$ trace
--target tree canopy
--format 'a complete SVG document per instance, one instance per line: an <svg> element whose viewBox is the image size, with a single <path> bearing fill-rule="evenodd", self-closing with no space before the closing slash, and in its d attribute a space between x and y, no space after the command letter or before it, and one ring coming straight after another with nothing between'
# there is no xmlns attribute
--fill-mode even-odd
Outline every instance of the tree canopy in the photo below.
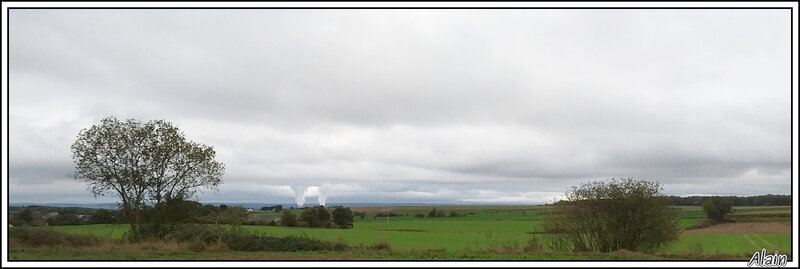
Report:
<svg viewBox="0 0 800 269"><path fill-rule="evenodd" d="M308 227L329 228L331 225L331 215L325 207L321 206L317 206L315 207L306 207L301 213L299 219L300 224Z"/></svg>
<svg viewBox="0 0 800 269"><path fill-rule="evenodd" d="M718 197L712 197L704 201L703 205L703 209L707 216L709 220L713 223L722 222L727 214L731 212L732 208L732 203L725 199L722 199Z"/></svg>
<svg viewBox="0 0 800 269"><path fill-rule="evenodd" d="M335 206L332 215L332 220L335 225L341 229L348 229L353 227L353 213L349 207Z"/></svg>
<svg viewBox="0 0 800 269"><path fill-rule="evenodd" d="M171 123L161 120L154 120L144 123L134 119L121 121L113 117L109 117L102 120L100 124L80 131L77 139L71 147L75 164L74 178L85 182L89 185L89 190L96 196L111 193L118 195L121 199L121 206L128 222L133 225L132 232L136 235L142 219L142 209L147 205L154 207L168 200L189 198L200 188L216 189L221 183L225 165L214 160L215 152L212 147L187 140L182 132Z"/></svg>

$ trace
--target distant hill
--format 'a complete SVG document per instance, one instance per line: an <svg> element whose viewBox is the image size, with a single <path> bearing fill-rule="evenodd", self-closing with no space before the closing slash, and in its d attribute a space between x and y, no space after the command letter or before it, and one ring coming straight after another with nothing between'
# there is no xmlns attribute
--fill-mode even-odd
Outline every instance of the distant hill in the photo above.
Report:
<svg viewBox="0 0 800 269"><path fill-rule="evenodd" d="M117 203L10 203L9 206L12 207L21 207L34 206L57 207L72 207L81 208L104 209L118 209Z"/></svg>

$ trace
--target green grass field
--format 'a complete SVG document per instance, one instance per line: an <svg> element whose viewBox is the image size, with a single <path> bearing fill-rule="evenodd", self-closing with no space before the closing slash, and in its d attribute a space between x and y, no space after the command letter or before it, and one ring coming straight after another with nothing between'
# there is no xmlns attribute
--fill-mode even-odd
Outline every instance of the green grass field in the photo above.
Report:
<svg viewBox="0 0 800 269"><path fill-rule="evenodd" d="M704 253L709 254L725 253L740 256L751 256L757 249L766 248L771 251L777 249L782 253L787 253L791 251L791 242L789 234L777 234L755 233L753 234L685 234L681 235L680 240L667 250L667 254L683 254L687 253L696 254Z"/></svg>
<svg viewBox="0 0 800 269"><path fill-rule="evenodd" d="M388 243L394 253L385 255L403 255L417 251L425 253L437 253L443 257L454 257L496 250L523 249L536 232L541 232L541 208L507 208L501 207L472 210L462 207L438 208L446 213L456 209L461 216L428 218L427 214L430 208L406 208L388 209L400 216L374 218L376 212L369 212L364 218L356 217L354 227L348 230L269 226L240 226L246 230L255 233L279 236L298 235L329 241L341 241L354 246L367 246L378 243ZM746 234L738 233L728 234L682 234L679 240L666 247L660 254L667 255L693 255L728 254L738 257L749 257L755 251L763 247L771 250L778 249L782 254L791 252L790 234L758 233ZM129 228L123 224L115 225L104 224L100 225L54 226L49 228L72 234L88 234L109 239L120 239ZM705 219L705 215L700 207L685 207L680 207L680 225L684 228L701 222ZM788 210L788 207L746 207L734 209L736 213L749 212ZM275 212L253 212L253 217L273 216L279 214ZM546 242L539 237L547 251ZM414 215L418 214L425 214L423 218Z"/></svg>

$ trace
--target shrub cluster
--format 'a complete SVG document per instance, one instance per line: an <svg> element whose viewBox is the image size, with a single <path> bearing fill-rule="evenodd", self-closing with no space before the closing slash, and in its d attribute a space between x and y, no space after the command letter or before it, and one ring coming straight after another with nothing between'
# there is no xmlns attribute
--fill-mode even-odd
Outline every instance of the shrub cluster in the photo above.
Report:
<svg viewBox="0 0 800 269"><path fill-rule="evenodd" d="M265 235L254 234L238 231L231 231L222 235L221 240L227 245L229 249L239 251L305 251L328 250L343 250L347 248L347 244L323 241L302 236L277 237Z"/></svg>
<svg viewBox="0 0 800 269"><path fill-rule="evenodd" d="M332 221L335 226L341 229L348 229L353 227L353 219L354 215L352 211L351 211L349 207L336 206L333 211L331 215L332 215Z"/></svg>
<svg viewBox="0 0 800 269"><path fill-rule="evenodd" d="M712 222L712 224L724 222L726 220L726 216L732 211L732 203L728 200L717 197L712 197L704 201L703 206L703 211L708 215L708 220Z"/></svg>
<svg viewBox="0 0 800 269"><path fill-rule="evenodd" d="M194 241L200 241L208 244L219 241L222 237L228 231L217 225L189 224L185 224L178 227L169 234L166 238L175 240L179 242Z"/></svg>
<svg viewBox="0 0 800 269"><path fill-rule="evenodd" d="M203 242L207 244L218 242L224 243L230 250L241 251L303 251L326 250L343 250L348 247L347 244L324 241L301 236L278 237L251 233L236 227L229 229L223 229L218 226L214 226L191 224L181 226L170 234L169 238L173 239L179 242Z"/></svg>
<svg viewBox="0 0 800 269"><path fill-rule="evenodd" d="M323 250L336 251L348 249L348 245L341 242L332 242L319 240L303 236L297 236L279 237L250 233L236 227L229 229L225 229L219 226L198 224L184 224L178 226L167 236L167 240L178 242L187 242L191 247L195 244L203 247L192 247L192 249L205 249L207 245L224 244L229 250L242 251L314 251ZM59 245L73 247L95 246L104 241L103 239L89 235L74 235L43 228L21 227L15 227L9 231L9 235L13 242L34 247Z"/></svg>
<svg viewBox="0 0 800 269"><path fill-rule="evenodd" d="M16 227L9 230L9 237L14 239L23 244L36 247L41 246L47 246L60 245L76 247L80 247L91 246L99 244L101 240L95 236L85 235L73 235L47 229L24 227Z"/></svg>
<svg viewBox="0 0 800 269"><path fill-rule="evenodd" d="M306 207L301 213L298 219L300 226L323 228L328 228L332 227L331 220L331 215L325 207L321 206L315 207Z"/></svg>
<svg viewBox="0 0 800 269"><path fill-rule="evenodd" d="M625 179L584 183L579 187L575 186L566 193L566 201L554 205L543 218L543 227L546 232L554 235L559 249L571 249L575 251L590 251L610 252L622 249L650 253L679 238L678 211L669 207L669 200L660 194L662 188L660 183L629 178Z"/></svg>

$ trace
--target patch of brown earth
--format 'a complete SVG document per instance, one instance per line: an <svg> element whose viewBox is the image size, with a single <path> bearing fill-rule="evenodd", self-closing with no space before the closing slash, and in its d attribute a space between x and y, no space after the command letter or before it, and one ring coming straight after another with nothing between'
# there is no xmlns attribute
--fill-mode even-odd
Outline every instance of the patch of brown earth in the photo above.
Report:
<svg viewBox="0 0 800 269"><path fill-rule="evenodd" d="M791 232L791 222L755 222L753 223L727 223L719 224L703 228L684 231L684 234L727 234L734 233L738 234L765 233L788 234Z"/></svg>

